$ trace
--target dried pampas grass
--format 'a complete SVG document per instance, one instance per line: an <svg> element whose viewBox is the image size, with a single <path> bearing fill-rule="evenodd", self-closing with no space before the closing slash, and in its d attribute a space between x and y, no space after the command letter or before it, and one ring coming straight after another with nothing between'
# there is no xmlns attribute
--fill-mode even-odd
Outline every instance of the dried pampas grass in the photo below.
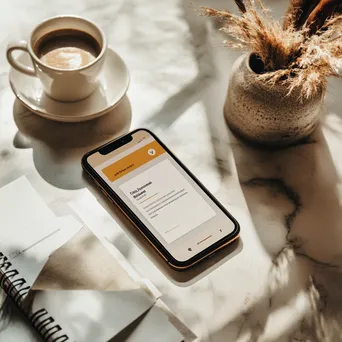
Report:
<svg viewBox="0 0 342 342"><path fill-rule="evenodd" d="M240 9L241 16L228 11L222 11L206 7L201 7L201 13L206 16L220 18L223 26L220 30L229 38L224 42L224 46L243 51L254 52L262 62L263 68L257 77L271 85L282 83L288 87L290 93L296 88L300 88L302 99L307 99L313 96L319 91L326 90L327 76L339 76L339 70L342 66L342 15L333 16L326 20L324 24L315 34L311 34L310 29L304 26L299 29L288 23L282 27L281 23L270 16L269 11L260 0L235 1Z"/></svg>

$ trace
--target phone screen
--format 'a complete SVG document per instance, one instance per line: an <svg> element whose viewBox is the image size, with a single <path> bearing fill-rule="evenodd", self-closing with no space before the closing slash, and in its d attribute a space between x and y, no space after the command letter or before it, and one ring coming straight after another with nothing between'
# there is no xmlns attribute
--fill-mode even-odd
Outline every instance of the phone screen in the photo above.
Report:
<svg viewBox="0 0 342 342"><path fill-rule="evenodd" d="M234 231L235 224L219 206L211 199L173 157L169 154L149 132L144 130L140 130L132 133L132 140L126 144L106 154L96 152L87 157L87 162L93 169L111 188L117 194L175 259L179 261L186 261L211 245Z"/></svg>

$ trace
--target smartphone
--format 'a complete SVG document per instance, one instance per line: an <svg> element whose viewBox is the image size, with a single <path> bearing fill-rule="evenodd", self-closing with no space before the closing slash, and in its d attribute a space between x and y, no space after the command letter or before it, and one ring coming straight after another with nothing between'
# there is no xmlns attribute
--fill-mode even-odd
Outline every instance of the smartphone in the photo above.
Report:
<svg viewBox="0 0 342 342"><path fill-rule="evenodd" d="M137 129L86 154L82 159L82 165L87 174L93 179L110 201L117 205L160 255L172 268L179 270L184 270L192 266L238 239L239 235L239 224L234 218L200 182L153 133L145 129Z"/></svg>

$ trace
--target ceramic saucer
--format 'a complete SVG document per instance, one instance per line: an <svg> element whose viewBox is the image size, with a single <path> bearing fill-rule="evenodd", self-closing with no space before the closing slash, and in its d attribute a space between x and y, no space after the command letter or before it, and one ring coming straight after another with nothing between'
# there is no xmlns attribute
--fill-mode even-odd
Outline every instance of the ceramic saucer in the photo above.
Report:
<svg viewBox="0 0 342 342"><path fill-rule="evenodd" d="M99 81L99 87L90 96L83 100L75 102L60 102L53 99L46 95L43 91L42 86L38 78L26 75L11 68L9 76L10 85L14 93L24 106L30 110L41 116L52 120L64 122L77 122L89 120L100 116L113 109L120 101L124 97L129 85L129 74L126 66L122 59L112 49L108 48L106 58ZM19 61L30 66L30 58L27 53L23 53L18 57Z"/></svg>

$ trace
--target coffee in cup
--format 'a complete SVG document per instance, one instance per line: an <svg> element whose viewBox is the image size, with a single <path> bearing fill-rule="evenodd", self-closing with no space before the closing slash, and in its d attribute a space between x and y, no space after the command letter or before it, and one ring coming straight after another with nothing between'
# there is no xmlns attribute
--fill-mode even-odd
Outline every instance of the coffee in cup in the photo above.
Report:
<svg viewBox="0 0 342 342"><path fill-rule="evenodd" d="M35 44L33 48L34 52L42 62L50 67L69 70L81 68L89 64L97 58L101 51L100 43L91 35L83 31L72 29L62 29L60 30L52 31L41 37Z"/></svg>
<svg viewBox="0 0 342 342"><path fill-rule="evenodd" d="M34 29L28 42L22 41L10 43L7 48L7 58L12 67L19 71L31 76L35 76L39 78L43 86L44 91L51 97L57 100L64 101L75 101L80 100L90 95L97 88L97 81L104 62L107 47L106 42L106 38L102 30L94 23L86 19L76 16L58 16L44 21ZM15 50L22 50L28 52L33 63L33 67L26 66L17 61L11 53Z"/></svg>

